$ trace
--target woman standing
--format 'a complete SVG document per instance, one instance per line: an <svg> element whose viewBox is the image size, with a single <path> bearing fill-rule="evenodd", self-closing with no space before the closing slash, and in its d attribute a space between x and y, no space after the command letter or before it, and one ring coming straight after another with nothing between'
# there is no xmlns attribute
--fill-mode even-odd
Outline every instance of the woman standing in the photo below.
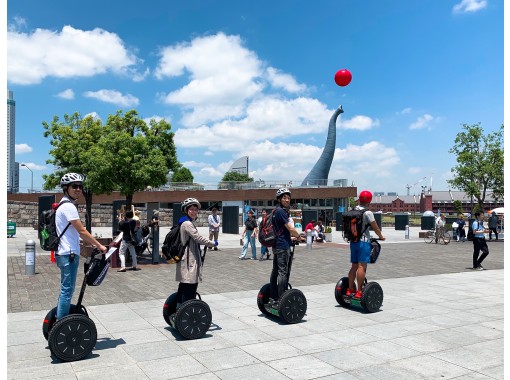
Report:
<svg viewBox="0 0 510 380"><path fill-rule="evenodd" d="M200 235L193 222L197 219L199 210L201 206L197 199L193 198L188 198L182 202L181 210L186 214L179 219L181 239L182 243L186 247L182 259L176 264L176 279L179 283L177 295L177 304L179 305L189 300L196 298L196 294L198 283L202 281L202 256L200 248L200 244L210 247L214 247L216 243Z"/></svg>
<svg viewBox="0 0 510 380"><path fill-rule="evenodd" d="M257 222L253 216L253 211L249 209L248 213L248 217L245 222L245 226L243 231L240 235L244 237L244 242L243 249L238 259L245 259L249 244L251 245L252 255L251 260L257 260L256 253L256 244Z"/></svg>

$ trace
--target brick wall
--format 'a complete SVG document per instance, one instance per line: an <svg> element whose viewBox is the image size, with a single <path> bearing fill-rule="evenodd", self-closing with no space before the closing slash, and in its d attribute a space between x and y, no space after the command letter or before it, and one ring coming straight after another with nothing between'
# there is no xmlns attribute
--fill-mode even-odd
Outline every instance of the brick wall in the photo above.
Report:
<svg viewBox="0 0 510 380"><path fill-rule="evenodd" d="M38 203L30 202L8 201L7 208L7 219L16 222L17 227L30 227L38 222ZM112 206L98 205L92 205L92 227L108 227L112 225ZM173 219L173 210L169 209L159 208L159 218L161 226L171 226ZM207 218L212 213L209 211L201 211L195 224L198 227L208 226ZM141 212L140 217L143 226L147 220L147 215L146 208L138 208ZM83 224L85 220L85 205L79 205L78 210ZM241 216L238 221L241 223Z"/></svg>

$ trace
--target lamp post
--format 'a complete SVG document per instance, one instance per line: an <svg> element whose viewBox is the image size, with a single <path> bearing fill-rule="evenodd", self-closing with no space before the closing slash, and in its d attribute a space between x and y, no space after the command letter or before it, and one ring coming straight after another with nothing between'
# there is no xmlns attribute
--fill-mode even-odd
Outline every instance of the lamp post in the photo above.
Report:
<svg viewBox="0 0 510 380"><path fill-rule="evenodd" d="M33 172L25 163L23 163L21 164L19 165L25 167L31 172L31 184L30 193L33 193Z"/></svg>

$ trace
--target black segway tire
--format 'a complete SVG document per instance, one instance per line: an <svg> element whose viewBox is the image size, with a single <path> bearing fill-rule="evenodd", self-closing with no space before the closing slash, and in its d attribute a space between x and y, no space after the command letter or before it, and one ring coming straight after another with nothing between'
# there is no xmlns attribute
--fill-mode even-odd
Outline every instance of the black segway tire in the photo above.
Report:
<svg viewBox="0 0 510 380"><path fill-rule="evenodd" d="M48 341L49 332L51 329L56 320L56 317L57 307L54 307L53 309L48 312L43 321L42 329L44 338ZM86 309L83 305L77 310L76 309L76 305L72 304L70 306L70 314L80 314L88 316L88 313Z"/></svg>
<svg viewBox="0 0 510 380"><path fill-rule="evenodd" d="M171 326L170 318L172 314L176 313L177 301L177 292L175 292L168 297L164 304L163 309L163 317L166 323Z"/></svg>
<svg viewBox="0 0 510 380"><path fill-rule="evenodd" d="M383 292L382 288L378 283L374 282L370 282L365 285L363 291L362 296L360 300L361 305L367 312L372 313L378 311L382 305L383 299Z"/></svg>
<svg viewBox="0 0 510 380"><path fill-rule="evenodd" d="M306 298L300 290L296 289L290 289L285 292L282 296L279 301L279 313L282 319L286 322L290 324L296 323L302 320L306 313L307 307L307 303Z"/></svg>
<svg viewBox="0 0 510 380"><path fill-rule="evenodd" d="M271 316L272 314L266 310L267 309L263 306L268 303L270 294L270 284L268 283L264 285L263 285L259 292L257 296L257 305L259 309L263 314L267 316Z"/></svg>
<svg viewBox="0 0 510 380"><path fill-rule="evenodd" d="M93 321L87 316L80 314L71 314L55 322L49 333L48 342L51 353L60 360L67 362L80 360L89 355L96 343L97 339L97 330Z"/></svg>
<svg viewBox="0 0 510 380"><path fill-rule="evenodd" d="M206 334L210 327L212 322L212 313L207 303L198 299L192 299L194 300L189 300L183 303L176 312L175 317L175 322L176 328L185 339L197 339L202 337Z"/></svg>
<svg viewBox="0 0 510 380"><path fill-rule="evenodd" d="M347 308L351 305L345 301L343 297L346 293L349 285L349 282L348 277L342 277L337 283L335 287L335 298L338 304L339 304L343 307Z"/></svg>

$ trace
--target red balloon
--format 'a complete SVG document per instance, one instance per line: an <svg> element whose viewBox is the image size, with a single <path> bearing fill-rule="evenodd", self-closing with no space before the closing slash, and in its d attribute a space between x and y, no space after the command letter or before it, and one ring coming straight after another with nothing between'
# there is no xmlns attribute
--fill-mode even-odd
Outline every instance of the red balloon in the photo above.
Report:
<svg viewBox="0 0 510 380"><path fill-rule="evenodd" d="M352 75L349 70L345 69L340 69L342 70L337 71L335 75L335 81L338 86L346 86L350 83L352 79Z"/></svg>

